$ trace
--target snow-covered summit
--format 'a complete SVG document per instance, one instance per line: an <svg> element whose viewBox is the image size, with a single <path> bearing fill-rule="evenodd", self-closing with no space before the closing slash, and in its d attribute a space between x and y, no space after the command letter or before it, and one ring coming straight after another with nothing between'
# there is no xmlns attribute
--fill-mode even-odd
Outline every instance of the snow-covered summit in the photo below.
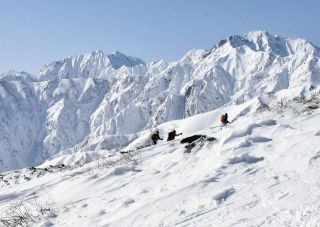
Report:
<svg viewBox="0 0 320 227"><path fill-rule="evenodd" d="M35 80L32 75L26 72L22 71L11 70L5 73L1 73L0 76L0 81L16 81L14 80L23 81L31 81Z"/></svg>
<svg viewBox="0 0 320 227"><path fill-rule="evenodd" d="M138 58L134 57L127 56L118 51L117 51L112 54L107 55L108 58L112 66L116 69L117 69L123 66L132 67L141 64L141 65L145 65L145 62L142 60Z"/></svg>
<svg viewBox="0 0 320 227"><path fill-rule="evenodd" d="M259 51L268 53L275 56L285 57L291 55L304 53L312 54L314 53L319 54L319 48L313 44L303 39L295 38L296 39L282 37L278 35L273 35L266 31L254 31L243 35L236 35L230 36L226 39L220 41L217 47L219 47L225 44L229 45L233 48L242 48L246 47L251 49L251 50L256 52Z"/></svg>
<svg viewBox="0 0 320 227"><path fill-rule="evenodd" d="M101 50L96 50L86 54L70 57L69 57L60 61L55 61L45 66L40 71L36 76L40 81L47 80L59 79L86 78L97 78L105 76L112 73L123 66L129 67L133 67L137 65L145 65L144 61L138 58L127 56L117 51L117 52L110 54L106 54Z"/></svg>

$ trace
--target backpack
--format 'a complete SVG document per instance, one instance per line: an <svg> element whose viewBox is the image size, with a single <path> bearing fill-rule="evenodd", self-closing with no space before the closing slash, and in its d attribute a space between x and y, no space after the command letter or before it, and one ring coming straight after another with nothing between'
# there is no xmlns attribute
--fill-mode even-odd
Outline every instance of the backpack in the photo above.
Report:
<svg viewBox="0 0 320 227"><path fill-rule="evenodd" d="M170 141L175 139L175 133L176 132L172 131L168 133L168 137L167 141Z"/></svg>
<svg viewBox="0 0 320 227"><path fill-rule="evenodd" d="M224 114L220 116L220 120L223 124L225 121L225 115Z"/></svg>
<svg viewBox="0 0 320 227"><path fill-rule="evenodd" d="M157 134L154 134L151 136L152 140L157 140L158 138Z"/></svg>

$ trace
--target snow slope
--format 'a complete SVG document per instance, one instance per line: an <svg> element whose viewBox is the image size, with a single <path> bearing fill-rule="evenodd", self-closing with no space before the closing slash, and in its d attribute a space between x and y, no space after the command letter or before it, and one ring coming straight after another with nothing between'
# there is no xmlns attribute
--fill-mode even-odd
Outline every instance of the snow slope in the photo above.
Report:
<svg viewBox="0 0 320 227"><path fill-rule="evenodd" d="M127 143L120 151L131 151L131 156L119 153L120 149L106 149L100 148L90 152L78 152L70 154L62 154L40 166L37 170L25 169L18 171L3 173L0 177L0 210L4 211L18 201L30 201L47 202L48 211L32 226L258 226L319 226L320 220L319 160L320 154L320 129L317 123L320 119L320 88L303 86L293 89L287 89L275 94L264 94L242 104L223 107L213 111L197 115L181 120L171 121L158 126L161 136L165 137L165 133L174 128L183 135L170 142L162 141L157 145L149 146L151 129L127 136L113 136L113 142ZM216 138L216 141L198 141L190 153L185 153L186 149L184 144L180 144L180 139L196 134L201 134ZM217 127L220 113L229 113L232 124L222 128Z"/></svg>
<svg viewBox="0 0 320 227"><path fill-rule="evenodd" d="M130 142L130 136L154 127L165 122L184 118L216 109L222 106L243 103L263 93L274 93L283 89L294 88L302 85L309 86L318 86L320 78L319 48L302 39L291 39L273 35L266 32L259 31L249 33L243 36L234 35L222 40L210 50L191 50L178 61L169 63L160 60L147 64L137 58L126 56L118 52L108 55L99 50L86 54L59 60L45 66L37 74L32 76L22 72L11 72L0 75L0 172L38 164L56 154L105 149L112 149ZM111 136L123 138L114 144L110 142Z"/></svg>

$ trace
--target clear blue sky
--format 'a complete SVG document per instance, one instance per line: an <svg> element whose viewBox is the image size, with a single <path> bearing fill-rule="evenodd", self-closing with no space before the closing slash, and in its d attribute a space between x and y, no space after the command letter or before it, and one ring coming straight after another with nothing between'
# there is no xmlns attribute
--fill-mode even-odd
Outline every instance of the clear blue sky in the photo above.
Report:
<svg viewBox="0 0 320 227"><path fill-rule="evenodd" d="M163 59L170 61L178 59L191 49L198 48L209 49L220 40L232 34L242 34L255 30L266 30L273 34L291 37L305 38L320 47L320 31L319 27L320 15L320 0L314 0L216 0L76 0L0 0L0 72L4 72L10 69L22 70L33 73L37 73L44 64L72 55L82 54L97 49L102 49L106 54L118 50L126 54L139 57L148 62L157 59Z"/></svg>

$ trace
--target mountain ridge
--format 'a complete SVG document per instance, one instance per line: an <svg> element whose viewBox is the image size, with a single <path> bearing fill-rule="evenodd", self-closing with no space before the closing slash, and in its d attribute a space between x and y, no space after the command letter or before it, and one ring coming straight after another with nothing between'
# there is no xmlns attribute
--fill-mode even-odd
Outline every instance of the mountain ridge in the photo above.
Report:
<svg viewBox="0 0 320 227"><path fill-rule="evenodd" d="M234 35L219 43L209 50L191 50L179 60L174 62L156 61L146 64L140 59L126 56L118 52L108 55L99 50L53 62L42 68L38 74L32 76L26 73L13 72L0 75L0 116L2 120L0 124L1 171L19 168L39 163L63 151L90 151L105 146L104 136L132 135L144 130L151 129L164 122L180 119L217 109L222 106L243 103L263 93L272 93L301 86L312 87L320 84L319 48L304 40L284 38L260 31L241 36ZM96 141L93 146L90 141ZM101 137L101 141L95 140ZM30 160L27 164L24 160Z"/></svg>

